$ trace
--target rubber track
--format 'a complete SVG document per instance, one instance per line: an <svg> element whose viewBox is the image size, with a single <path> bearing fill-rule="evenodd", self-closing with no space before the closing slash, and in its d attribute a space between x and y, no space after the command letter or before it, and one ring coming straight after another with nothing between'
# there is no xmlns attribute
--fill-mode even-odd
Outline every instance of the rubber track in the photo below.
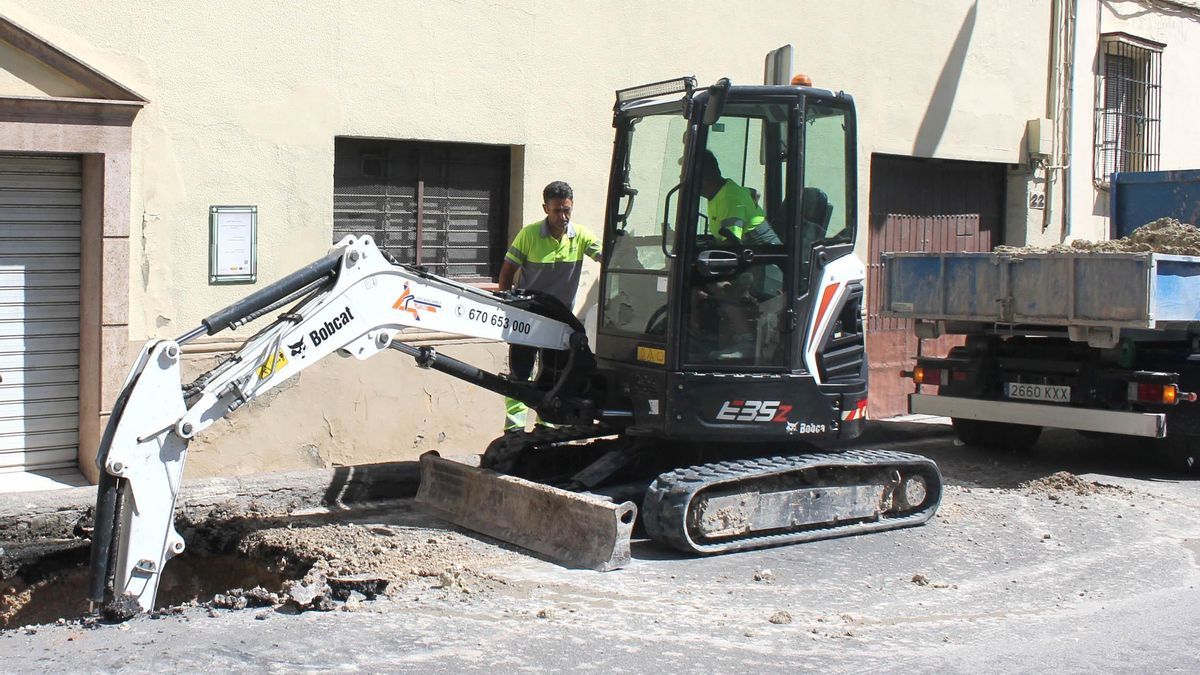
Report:
<svg viewBox="0 0 1200 675"><path fill-rule="evenodd" d="M684 552L710 554L796 543L859 533L873 532L918 525L930 519L936 511L942 495L941 473L933 462L922 456L888 450L858 449L835 453L820 453L718 462L677 469L660 475L648 488L641 513L647 533L653 538ZM903 466L926 467L927 489L933 497L924 509L903 516L885 517L875 521L856 522L791 532L757 535L715 543L694 542L686 531L687 513L697 493L712 486L743 480L752 480L807 468L823 467L853 469L867 469Z"/></svg>

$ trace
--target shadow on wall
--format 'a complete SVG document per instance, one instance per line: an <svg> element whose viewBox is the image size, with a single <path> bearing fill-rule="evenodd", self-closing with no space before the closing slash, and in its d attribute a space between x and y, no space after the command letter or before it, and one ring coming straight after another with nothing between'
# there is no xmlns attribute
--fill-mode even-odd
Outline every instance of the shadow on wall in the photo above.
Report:
<svg viewBox="0 0 1200 675"><path fill-rule="evenodd" d="M1127 21L1148 15L1166 15L1186 19L1200 23L1200 15L1187 5L1168 2L1164 2L1141 5L1134 3L1129 3L1122 0L1101 0L1101 4L1112 14L1123 21Z"/></svg>
<svg viewBox="0 0 1200 675"><path fill-rule="evenodd" d="M912 154L918 157L932 157L944 134L952 106L963 70L970 41L976 20L978 1L968 11L933 90L926 110L914 142Z"/></svg>

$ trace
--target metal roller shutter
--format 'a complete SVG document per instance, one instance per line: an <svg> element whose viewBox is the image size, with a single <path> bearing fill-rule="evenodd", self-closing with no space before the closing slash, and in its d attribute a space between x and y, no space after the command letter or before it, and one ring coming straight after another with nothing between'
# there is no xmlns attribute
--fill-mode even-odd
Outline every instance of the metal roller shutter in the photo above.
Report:
<svg viewBox="0 0 1200 675"><path fill-rule="evenodd" d="M0 474L77 466L78 436L81 170L79 157L43 155L0 155L0 390Z"/></svg>

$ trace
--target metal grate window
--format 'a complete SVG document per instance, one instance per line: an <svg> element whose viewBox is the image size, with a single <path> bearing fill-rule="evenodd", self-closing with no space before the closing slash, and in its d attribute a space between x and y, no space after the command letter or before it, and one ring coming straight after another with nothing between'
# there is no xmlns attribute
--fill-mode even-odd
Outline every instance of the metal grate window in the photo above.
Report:
<svg viewBox="0 0 1200 675"><path fill-rule="evenodd" d="M379 246L403 263L425 266L431 272L469 282L482 282L496 279L506 243L509 182L509 148L467 144L339 138L335 140L334 203L334 242L347 235L371 235Z"/></svg>
<svg viewBox="0 0 1200 675"><path fill-rule="evenodd" d="M1161 94L1161 60L1163 45L1120 33L1101 35L1095 116L1094 181L1106 187L1113 172L1157 170L1159 161Z"/></svg>

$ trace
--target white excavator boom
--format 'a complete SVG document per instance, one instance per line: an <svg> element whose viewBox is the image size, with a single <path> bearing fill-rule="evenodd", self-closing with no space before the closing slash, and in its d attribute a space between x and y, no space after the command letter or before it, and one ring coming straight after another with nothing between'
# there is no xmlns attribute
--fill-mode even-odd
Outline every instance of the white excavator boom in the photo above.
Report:
<svg viewBox="0 0 1200 675"><path fill-rule="evenodd" d="M325 258L205 319L200 327L177 340L150 340L142 349L113 410L97 459L102 474L93 541L90 600L101 603L107 590L115 597L133 597L143 609L151 610L164 563L184 550L184 541L174 529L173 515L190 439L211 424L330 354L366 359L389 347L400 328L413 327L557 350L587 345L579 328L521 308L495 295L389 261L369 237L346 237ZM188 340L251 321L287 303L297 304L251 338L230 358L185 388L181 378L181 345ZM437 358L433 351L408 347L402 350L428 365Z"/></svg>

